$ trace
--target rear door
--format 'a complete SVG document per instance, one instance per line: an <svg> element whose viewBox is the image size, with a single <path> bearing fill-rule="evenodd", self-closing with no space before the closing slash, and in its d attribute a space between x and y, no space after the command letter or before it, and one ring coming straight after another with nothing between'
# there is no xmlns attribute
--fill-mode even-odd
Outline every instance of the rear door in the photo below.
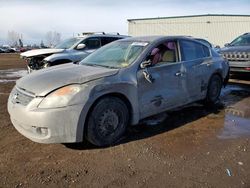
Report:
<svg viewBox="0 0 250 188"><path fill-rule="evenodd" d="M187 101L190 102L201 99L204 94L206 91L209 77L213 63L210 51L208 47L198 42L191 40L186 40L184 39L179 41L181 54L181 62L183 62L185 72L184 70L183 77L185 77L186 82L184 90L187 95Z"/></svg>

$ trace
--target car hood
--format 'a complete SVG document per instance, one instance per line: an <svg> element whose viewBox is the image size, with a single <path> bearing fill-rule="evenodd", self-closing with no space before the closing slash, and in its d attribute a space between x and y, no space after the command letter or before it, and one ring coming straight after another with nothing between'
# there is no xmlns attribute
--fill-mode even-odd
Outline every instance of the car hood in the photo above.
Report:
<svg viewBox="0 0 250 188"><path fill-rule="evenodd" d="M34 94L37 96L44 96L56 89L70 84L76 84L76 83L80 84L84 83L100 78L113 75L117 73L119 69L112 69L100 67L95 67L83 65L69 64L60 65L40 70L25 76L20 79L16 82L17 87L18 87Z"/></svg>
<svg viewBox="0 0 250 188"><path fill-rule="evenodd" d="M59 49L51 48L49 49L40 49L30 50L20 54L22 57L31 57L40 55L51 54L63 52L65 49Z"/></svg>
<svg viewBox="0 0 250 188"><path fill-rule="evenodd" d="M250 52L250 46L231 46L227 47L221 48L220 52L224 53L231 52L235 52L233 53L237 52L235 53L240 52Z"/></svg>

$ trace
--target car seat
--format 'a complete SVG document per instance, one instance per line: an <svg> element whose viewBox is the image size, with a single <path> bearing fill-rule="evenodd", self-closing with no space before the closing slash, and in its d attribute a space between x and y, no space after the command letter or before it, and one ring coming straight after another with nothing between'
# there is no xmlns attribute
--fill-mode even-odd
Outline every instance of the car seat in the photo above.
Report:
<svg viewBox="0 0 250 188"><path fill-rule="evenodd" d="M153 65L154 65L158 63L158 61L159 63L162 58L162 56L161 56L159 48L154 48L151 53L152 66Z"/></svg>
<svg viewBox="0 0 250 188"><path fill-rule="evenodd" d="M175 58L175 52L171 50L168 50L164 52L162 59L163 62L175 62L176 61Z"/></svg>
<svg viewBox="0 0 250 188"><path fill-rule="evenodd" d="M162 61L165 62L176 62L176 52L175 54L176 50L176 47L175 42L168 42L164 44L167 48L167 50L163 53L162 57Z"/></svg>

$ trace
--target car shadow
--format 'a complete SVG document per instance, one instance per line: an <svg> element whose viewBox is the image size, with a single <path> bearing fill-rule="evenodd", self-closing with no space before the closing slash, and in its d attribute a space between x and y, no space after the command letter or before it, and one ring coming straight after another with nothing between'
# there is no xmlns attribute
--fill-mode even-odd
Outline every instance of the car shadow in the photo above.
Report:
<svg viewBox="0 0 250 188"><path fill-rule="evenodd" d="M219 102L212 106L206 106L199 103L194 103L190 105L184 107L167 113L168 115L166 119L162 122L156 125L148 125L144 123L134 126L130 126L127 130L123 137L115 144L107 147L118 146L116 145L125 144L130 142L147 138L169 131L173 130L180 127L185 126L189 123L197 120L208 115L213 114L215 115L226 109L227 106L230 106L244 99L245 98L250 97L250 85L246 84L239 83L239 85L235 90L235 84L229 84L232 88L230 92L226 94L222 94ZM102 148L108 148L106 147L97 147L86 141L82 142L84 143L65 144L66 147L71 149L78 150L88 150Z"/></svg>

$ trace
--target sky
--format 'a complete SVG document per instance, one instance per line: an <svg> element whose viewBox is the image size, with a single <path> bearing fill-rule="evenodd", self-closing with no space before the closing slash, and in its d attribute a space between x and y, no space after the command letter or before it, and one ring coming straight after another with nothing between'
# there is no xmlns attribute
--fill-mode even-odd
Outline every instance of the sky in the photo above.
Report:
<svg viewBox="0 0 250 188"><path fill-rule="evenodd" d="M121 34L128 34L128 26L127 19L159 17L182 16L189 15L212 14L237 14L250 15L250 0L166 0L124 0L122 1L116 0L48 0L0 0L0 44L6 43L7 35L8 31L14 31L22 34L24 43L27 44L40 44L41 40L45 40L45 36L48 31L55 31L61 33L63 39L71 37L77 33L94 31L117 32Z"/></svg>

